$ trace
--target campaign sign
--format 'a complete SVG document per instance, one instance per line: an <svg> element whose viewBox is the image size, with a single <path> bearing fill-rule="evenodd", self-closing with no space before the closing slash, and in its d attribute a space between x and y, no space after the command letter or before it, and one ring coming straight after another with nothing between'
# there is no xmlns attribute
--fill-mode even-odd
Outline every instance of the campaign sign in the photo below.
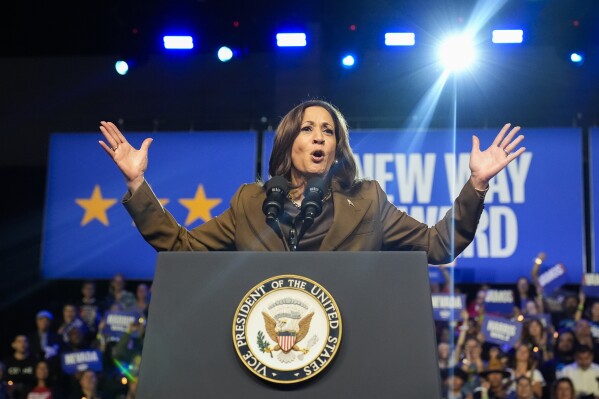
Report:
<svg viewBox="0 0 599 399"><path fill-rule="evenodd" d="M62 354L62 370L67 374L75 374L75 373L87 370L92 370L98 372L102 371L103 368L102 363L102 353L98 350L84 350L80 351L76 351Z"/></svg>
<svg viewBox="0 0 599 399"><path fill-rule="evenodd" d="M518 322L513 322L507 319L489 315L485 315L482 326L482 331L486 342L494 343L503 346L512 347L516 344L520 337L522 326L522 324Z"/></svg>
<svg viewBox="0 0 599 399"><path fill-rule="evenodd" d="M582 285L582 289L585 295L589 297L593 297L595 298L599 297L599 274L595 273L586 273L583 277Z"/></svg>
<svg viewBox="0 0 599 399"><path fill-rule="evenodd" d="M464 294L457 295L443 294L432 294L432 304L434 320L441 321L462 321L461 311L465 309L466 303L466 299Z"/></svg>
<svg viewBox="0 0 599 399"><path fill-rule="evenodd" d="M102 333L106 336L114 340L120 338L129 328L131 324L138 322L140 316L138 312L130 311L110 311L105 313L105 327Z"/></svg>
<svg viewBox="0 0 599 399"><path fill-rule="evenodd" d="M513 313L514 309L514 296L512 290L501 290L489 289L486 293L484 302L484 306L485 312L492 313L499 313L508 315Z"/></svg>
<svg viewBox="0 0 599 399"><path fill-rule="evenodd" d="M549 294L555 291L568 282L568 277L565 266L559 263L539 275L538 280L545 294Z"/></svg>
<svg viewBox="0 0 599 399"><path fill-rule="evenodd" d="M520 132L526 136L523 144L528 150L490 181L484 208L473 243L459 256L454 270L456 283L513 283L532 266L531 256L544 249L552 251L548 255L568 265L581 265L567 270L569 281L579 282L583 274L584 236L584 212L582 154L582 129L552 128L525 128ZM389 201L412 217L430 226L442 219L470 177L469 162L473 133L479 137L482 149L489 148L500 128L487 130L422 130L413 129L377 130L350 130L350 141L360 177L377 180L386 194ZM274 132L265 132L263 144L262 177L268 179L268 162L272 148ZM572 162L556 162L555 159L568 159Z"/></svg>
<svg viewBox="0 0 599 399"><path fill-rule="evenodd" d="M97 142L103 137L99 132L94 134L51 134L43 238L42 273L45 278L74 278L79 279L110 278L117 272L124 273L127 278L148 280L153 277L157 252L143 240L120 201L127 190L121 172ZM190 133L172 132L127 134L127 139L137 149L147 136L154 139L149 151L149 161L145 177L162 205L184 227L191 230L228 209L230 200L241 184L256 181L256 132L204 132Z"/></svg>

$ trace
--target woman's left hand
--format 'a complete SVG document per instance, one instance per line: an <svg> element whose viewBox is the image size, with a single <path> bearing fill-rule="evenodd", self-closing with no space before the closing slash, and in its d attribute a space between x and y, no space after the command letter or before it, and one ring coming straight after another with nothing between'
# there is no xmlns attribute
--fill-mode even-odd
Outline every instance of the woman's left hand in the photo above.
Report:
<svg viewBox="0 0 599 399"><path fill-rule="evenodd" d="M482 191L488 187L488 182L511 162L519 156L526 150L525 147L516 148L524 138L522 134L514 138L520 129L519 125L513 128L506 134L512 125L508 123L500 131L491 145L484 151L480 151L480 142L477 136L472 136L472 148L469 165L471 172L471 179L475 188Z"/></svg>

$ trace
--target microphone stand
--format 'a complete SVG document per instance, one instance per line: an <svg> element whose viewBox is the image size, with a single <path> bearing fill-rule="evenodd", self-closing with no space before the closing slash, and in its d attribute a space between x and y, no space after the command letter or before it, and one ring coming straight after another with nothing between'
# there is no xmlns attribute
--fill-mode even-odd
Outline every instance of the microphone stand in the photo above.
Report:
<svg viewBox="0 0 599 399"><path fill-rule="evenodd" d="M278 217L273 218L269 218L267 217L266 221L280 238L281 238L285 251L288 252L290 251L290 248L284 236L282 228Z"/></svg>
<svg viewBox="0 0 599 399"><path fill-rule="evenodd" d="M289 233L289 246L288 250L293 251L297 251L297 247L299 242L299 238L297 235L297 230L295 224L296 218L293 218L292 222L291 223L291 227Z"/></svg>

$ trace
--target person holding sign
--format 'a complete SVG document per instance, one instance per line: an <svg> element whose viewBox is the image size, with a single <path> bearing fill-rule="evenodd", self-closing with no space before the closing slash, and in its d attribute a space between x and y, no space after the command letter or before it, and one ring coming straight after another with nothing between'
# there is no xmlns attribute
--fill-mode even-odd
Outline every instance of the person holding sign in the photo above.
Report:
<svg viewBox="0 0 599 399"><path fill-rule="evenodd" d="M271 185L247 184L240 187L224 213L189 231L177 223L170 213L163 208L145 179L151 138L145 139L139 149L133 148L114 123L102 122L100 128L105 140L98 142L124 175L128 191L122 201L144 238L158 251L183 250L245 250L256 251L311 250L420 250L427 252L429 264L448 263L464 250L473 239L482 210L484 197L490 180L526 150L519 146L525 136L518 135L520 127L504 126L488 148L481 150L479 139L473 135L470 159L470 178L459 194L452 209L433 228L415 220L389 202L385 193L376 181L357 180L357 168L349 142L348 127L342 114L332 105L324 101L312 100L301 103L284 116L277 129L269 165L269 175L279 178ZM308 193L312 196L308 204L304 203ZM263 212L270 216L268 224Z"/></svg>
<svg viewBox="0 0 599 399"><path fill-rule="evenodd" d="M513 380L516 381L521 377L525 377L529 379L533 394L538 398L542 397L543 388L546 383L541 373L537 367L537 362L533 356L530 346L522 344L517 347L513 356L511 367L513 375ZM511 389L516 390L517 386L515 381Z"/></svg>

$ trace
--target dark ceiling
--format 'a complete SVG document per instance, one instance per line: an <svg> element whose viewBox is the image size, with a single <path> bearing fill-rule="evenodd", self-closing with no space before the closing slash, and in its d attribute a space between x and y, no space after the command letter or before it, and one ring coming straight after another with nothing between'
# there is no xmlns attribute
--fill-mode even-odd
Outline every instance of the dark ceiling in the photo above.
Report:
<svg viewBox="0 0 599 399"><path fill-rule="evenodd" d="M279 29L302 28L309 24L316 24L322 32L323 46L338 47L350 42L362 48L380 47L382 34L390 29L403 29L417 31L420 39L434 34L441 27L448 29L459 28L467 23L477 2L470 0L421 1L389 0L363 1L303 1L181 0L173 1L113 0L65 1L59 2L29 0L12 2L2 6L5 18L0 27L0 50L4 56L102 55L152 54L160 51L161 38L164 33L192 33L199 43L194 52L211 51L216 47L226 43L243 49L248 52L267 51L273 48L273 34ZM595 45L599 39L599 2L595 0L509 0L488 23L489 27L524 27L527 44L553 44L566 47ZM498 4L498 0L482 0L478 3L484 7ZM348 29L351 24L357 25L355 32Z"/></svg>

